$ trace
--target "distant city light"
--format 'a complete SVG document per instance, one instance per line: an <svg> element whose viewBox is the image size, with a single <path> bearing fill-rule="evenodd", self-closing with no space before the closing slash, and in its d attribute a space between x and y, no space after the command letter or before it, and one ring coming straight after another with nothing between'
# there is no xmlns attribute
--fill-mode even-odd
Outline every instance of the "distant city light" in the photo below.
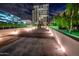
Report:
<svg viewBox="0 0 79 59"><path fill-rule="evenodd" d="M26 24L25 20L23 23Z"/></svg>
<svg viewBox="0 0 79 59"><path fill-rule="evenodd" d="M0 10L0 20L3 20L0 22L18 22L19 20L22 21L21 18L18 17L9 13L2 10Z"/></svg>

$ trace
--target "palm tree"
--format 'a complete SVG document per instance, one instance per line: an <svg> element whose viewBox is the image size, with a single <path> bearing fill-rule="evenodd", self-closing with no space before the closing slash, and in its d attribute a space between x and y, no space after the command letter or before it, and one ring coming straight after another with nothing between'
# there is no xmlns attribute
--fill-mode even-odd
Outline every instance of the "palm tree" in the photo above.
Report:
<svg viewBox="0 0 79 59"><path fill-rule="evenodd" d="M69 20L69 25L70 23L69 27L69 31L70 33L73 29L73 25L78 25L78 21L79 17L78 12L79 8L79 4L76 3L72 4L68 3L70 4L67 4L66 8L66 12L67 20Z"/></svg>
<svg viewBox="0 0 79 59"><path fill-rule="evenodd" d="M71 3L72 4L68 3L66 6L66 12L67 20L68 20L70 25L69 26L69 32L73 31L72 30L73 22L72 24L73 19L72 21L73 17L73 12L74 12L73 8L73 4Z"/></svg>
<svg viewBox="0 0 79 59"><path fill-rule="evenodd" d="M78 26L76 25L78 25L79 15L78 16L79 12L78 14L79 6L79 4L76 3L72 5L75 5L73 6L74 10L74 17L73 18L74 22L73 20L74 25Z"/></svg>

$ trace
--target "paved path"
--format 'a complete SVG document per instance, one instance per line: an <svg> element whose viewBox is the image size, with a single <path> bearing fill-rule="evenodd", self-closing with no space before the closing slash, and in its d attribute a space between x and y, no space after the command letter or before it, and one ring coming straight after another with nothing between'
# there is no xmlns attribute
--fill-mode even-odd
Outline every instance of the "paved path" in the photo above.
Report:
<svg viewBox="0 0 79 59"><path fill-rule="evenodd" d="M64 34L57 32L59 31L52 30L55 35L55 38L56 36L61 43L66 51L65 51L67 55L72 56L79 56L79 42L74 39L71 38L65 35L62 35Z"/></svg>
<svg viewBox="0 0 79 59"><path fill-rule="evenodd" d="M79 55L79 50L78 52L79 48L79 43L71 38L62 34L63 33L60 33L54 30L44 28L40 29L33 29L31 28L27 30L27 28L23 28L25 29L12 30L12 28L10 33L9 31L8 33L10 34L4 33L7 35L3 36L1 34L0 39L0 48L1 46L0 51L0 55L4 55L15 56L58 56L73 55ZM11 32L12 32L14 34L11 34ZM17 31L15 32L12 31Z"/></svg>
<svg viewBox="0 0 79 59"><path fill-rule="evenodd" d="M5 46L0 49L0 54L3 55L19 55L30 56L34 55L37 56L42 55L40 56L44 56L48 55L46 56L50 55L48 56L57 55L66 55L64 53L58 50L58 48L60 48L59 44L58 44L53 36L51 36L51 32L49 32L49 30L42 28L44 29L35 29L28 32L27 32L23 30L20 31L19 35L17 35L13 36L13 39L12 40L16 39L16 41L13 41L15 42L9 44ZM15 37L17 38L14 38Z"/></svg>

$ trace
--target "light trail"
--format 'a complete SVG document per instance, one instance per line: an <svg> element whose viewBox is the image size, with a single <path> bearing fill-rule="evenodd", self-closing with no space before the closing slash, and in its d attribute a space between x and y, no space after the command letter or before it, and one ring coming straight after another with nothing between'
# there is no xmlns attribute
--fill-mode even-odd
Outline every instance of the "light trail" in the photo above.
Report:
<svg viewBox="0 0 79 59"><path fill-rule="evenodd" d="M2 36L0 33L0 38Z"/></svg>
<svg viewBox="0 0 79 59"><path fill-rule="evenodd" d="M37 28L35 27L31 27L33 28L24 28L23 30L27 31L28 32L33 30Z"/></svg>
<svg viewBox="0 0 79 59"><path fill-rule="evenodd" d="M51 37L55 36L54 35L51 30L47 27L43 27L48 30L47 33L49 33L50 38Z"/></svg>
<svg viewBox="0 0 79 59"><path fill-rule="evenodd" d="M58 43L60 46L61 47L57 49L60 50L62 50L65 54L66 50L65 49L59 40L59 38L57 36L56 39Z"/></svg>
<svg viewBox="0 0 79 59"><path fill-rule="evenodd" d="M61 43L59 37L55 34L54 34L56 38L57 43L60 45L60 48L58 48L59 52L61 49L65 54L66 51L62 44Z"/></svg>
<svg viewBox="0 0 79 59"><path fill-rule="evenodd" d="M19 34L19 31L14 31L9 34L15 35Z"/></svg>
<svg viewBox="0 0 79 59"><path fill-rule="evenodd" d="M54 33L53 35L52 30L53 29L51 29L47 27L46 29L50 30L48 31L51 32L51 36L55 36L56 38L57 43L60 45L60 49L59 46L57 50L62 51L65 53L66 51L62 44L61 43L59 37Z"/></svg>
<svg viewBox="0 0 79 59"><path fill-rule="evenodd" d="M36 27L31 27L33 28L24 28L23 30L28 32L32 30L36 29ZM17 31L14 31L9 34L15 35L19 34L19 33L18 29Z"/></svg>
<svg viewBox="0 0 79 59"><path fill-rule="evenodd" d="M2 40L2 38L0 38L0 43Z"/></svg>
<svg viewBox="0 0 79 59"><path fill-rule="evenodd" d="M51 37L54 36L54 35L50 29L48 32L48 34L49 32Z"/></svg>

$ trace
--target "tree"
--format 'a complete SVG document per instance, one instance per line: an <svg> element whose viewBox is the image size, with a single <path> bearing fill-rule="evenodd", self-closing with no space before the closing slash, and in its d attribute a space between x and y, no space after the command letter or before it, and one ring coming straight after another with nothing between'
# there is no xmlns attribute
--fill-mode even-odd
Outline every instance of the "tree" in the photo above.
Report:
<svg viewBox="0 0 79 59"><path fill-rule="evenodd" d="M73 29L74 31L74 26L75 24L77 28L78 26L76 25L79 25L79 10L78 12L79 8L79 4L75 3L74 4L70 3L69 2L66 6L66 7L65 11L62 12L56 16L54 16L53 20L56 25L62 28L68 29L70 33Z"/></svg>
<svg viewBox="0 0 79 59"><path fill-rule="evenodd" d="M67 20L69 20L69 25L70 23L69 27L69 31L70 33L73 29L73 26L76 25L78 25L78 21L79 17L78 12L79 8L79 4L76 3L72 4L68 3L70 4L67 4L66 8L66 12Z"/></svg>

